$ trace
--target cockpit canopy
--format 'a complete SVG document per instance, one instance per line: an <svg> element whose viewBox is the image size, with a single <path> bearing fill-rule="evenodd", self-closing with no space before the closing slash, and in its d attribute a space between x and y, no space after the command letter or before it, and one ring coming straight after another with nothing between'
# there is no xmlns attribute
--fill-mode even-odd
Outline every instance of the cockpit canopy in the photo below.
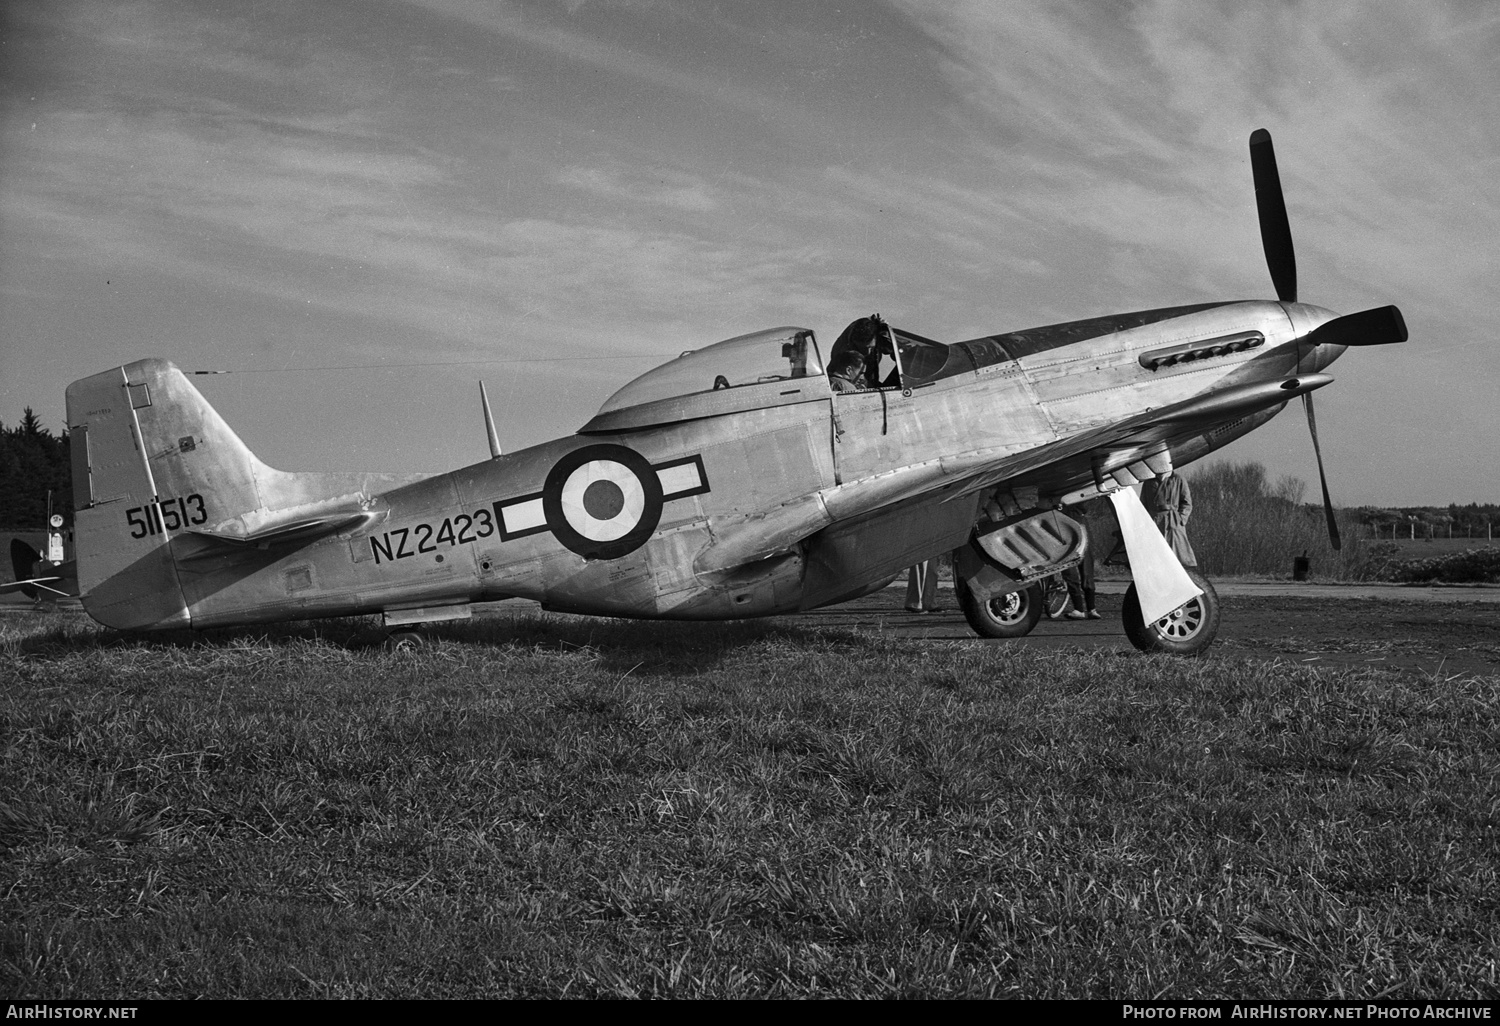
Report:
<svg viewBox="0 0 1500 1026"><path fill-rule="evenodd" d="M631 381L608 398L593 419L580 430L585 432L617 430L826 398L830 391L812 330L789 326L747 334L687 352Z"/></svg>
<svg viewBox="0 0 1500 1026"><path fill-rule="evenodd" d="M829 398L831 389L813 330L788 326L743 335L687 352L629 382L606 400L595 417L580 429L583 433L608 432ZM890 335L902 360L897 372L889 340L871 351L871 375L862 388L912 388L976 368L975 360L967 349L944 345L873 319L863 319Z"/></svg>
<svg viewBox="0 0 1500 1026"><path fill-rule="evenodd" d="M793 327L783 327L743 335L696 350L685 351L676 359L647 372L616 391L600 408L600 413L607 413L659 400L686 396L692 393L789 380L823 373L812 330Z"/></svg>
<svg viewBox="0 0 1500 1026"><path fill-rule="evenodd" d="M580 432L609 432L830 398L833 391L812 330L787 326L744 335L691 351L638 377L614 393ZM945 345L886 324L878 316L856 320L835 341L827 358L840 375L841 348L851 348L865 357L865 368L854 388L860 392L890 389L913 390L997 363L1010 362L1063 347L1224 304L1217 303L1142 311L1041 327Z"/></svg>

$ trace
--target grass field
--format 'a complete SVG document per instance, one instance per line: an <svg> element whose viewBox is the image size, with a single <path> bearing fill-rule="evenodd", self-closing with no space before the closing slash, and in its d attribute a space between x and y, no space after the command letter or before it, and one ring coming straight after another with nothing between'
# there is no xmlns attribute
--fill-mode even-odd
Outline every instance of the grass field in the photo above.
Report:
<svg viewBox="0 0 1500 1026"><path fill-rule="evenodd" d="M194 643L137 645L77 622L12 615L0 627L0 991L13 998L555 996L1500 997L1500 680L1321 670L1218 656L1198 661L976 643L913 645L877 634L760 624L678 625L524 617L453 626L418 656L345 648L355 623L218 633Z"/></svg>

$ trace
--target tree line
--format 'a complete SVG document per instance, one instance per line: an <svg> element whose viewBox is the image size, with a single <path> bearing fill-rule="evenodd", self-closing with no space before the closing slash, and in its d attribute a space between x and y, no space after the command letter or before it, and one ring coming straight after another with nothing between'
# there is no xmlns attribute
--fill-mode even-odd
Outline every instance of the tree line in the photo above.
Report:
<svg viewBox="0 0 1500 1026"><path fill-rule="evenodd" d="M1500 536L1500 505L1492 504L1470 503L1466 505L1431 506L1392 508L1360 507L1355 512L1361 523L1367 526L1375 537L1396 539L1458 537L1489 538Z"/></svg>
<svg viewBox="0 0 1500 1026"><path fill-rule="evenodd" d="M1188 530L1201 570L1210 576L1286 576L1295 557L1308 557L1314 577L1335 580L1391 579L1394 546L1391 542L1393 529L1397 540L1449 537L1485 539L1492 523L1494 533L1500 536L1500 505L1484 504L1390 508L1368 506L1336 509L1342 548L1335 552L1329 542L1321 502L1306 502L1307 484L1289 474L1273 479L1260 463L1215 462L1193 467L1189 474L1195 506Z"/></svg>
<svg viewBox="0 0 1500 1026"><path fill-rule="evenodd" d="M12 429L0 424L0 530L43 530L47 522L48 492L52 493L52 509L71 521L73 502L70 465L70 446L67 431L55 437L42 424L31 408L27 406L19 423Z"/></svg>

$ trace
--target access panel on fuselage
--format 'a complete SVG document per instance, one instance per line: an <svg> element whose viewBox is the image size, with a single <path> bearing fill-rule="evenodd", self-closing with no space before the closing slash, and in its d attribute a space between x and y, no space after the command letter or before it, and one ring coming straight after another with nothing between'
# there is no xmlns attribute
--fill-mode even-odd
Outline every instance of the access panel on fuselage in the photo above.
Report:
<svg viewBox="0 0 1500 1026"><path fill-rule="evenodd" d="M1050 441L1056 436L1017 364L1012 362L994 365L918 387L908 395L897 389L836 393L833 399L834 455L837 478L843 485L903 467L988 449L1024 448Z"/></svg>

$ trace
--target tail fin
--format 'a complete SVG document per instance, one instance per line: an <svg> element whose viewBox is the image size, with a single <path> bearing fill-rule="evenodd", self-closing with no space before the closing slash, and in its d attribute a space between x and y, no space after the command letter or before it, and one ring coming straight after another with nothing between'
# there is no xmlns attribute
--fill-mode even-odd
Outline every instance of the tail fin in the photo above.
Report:
<svg viewBox="0 0 1500 1026"><path fill-rule="evenodd" d="M173 542L186 534L231 543L310 535L359 519L370 495L403 482L385 475L284 473L259 461L177 367L165 360L147 358L72 383L66 392L76 513L75 530L80 595L86 610L99 622L124 630L191 625L193 595L180 578Z"/></svg>

